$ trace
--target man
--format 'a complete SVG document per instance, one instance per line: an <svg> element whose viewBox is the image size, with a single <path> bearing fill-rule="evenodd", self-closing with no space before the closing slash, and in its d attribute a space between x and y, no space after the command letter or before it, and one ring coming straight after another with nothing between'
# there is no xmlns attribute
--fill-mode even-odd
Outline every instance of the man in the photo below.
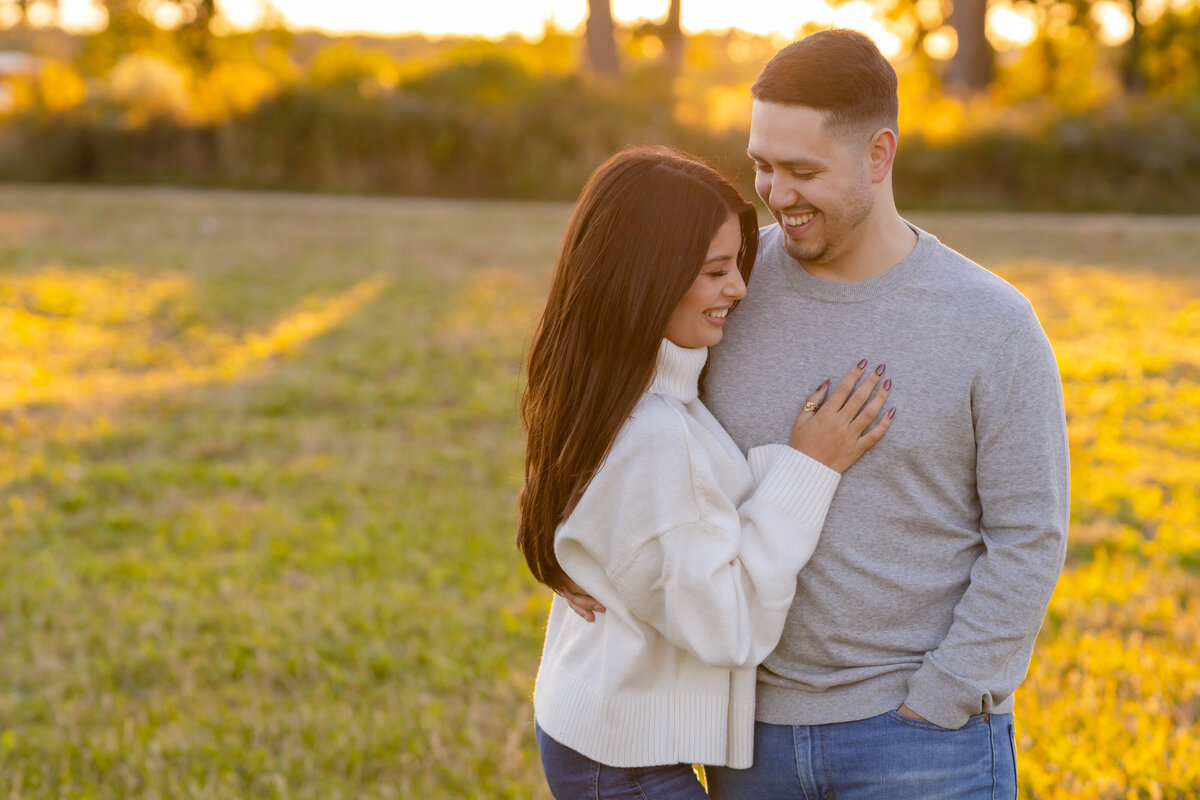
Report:
<svg viewBox="0 0 1200 800"><path fill-rule="evenodd" d="M890 175L898 144L896 75L869 38L838 29L816 33L779 51L754 84L749 154L756 167L756 189L777 221L763 230L747 296L728 319L722 344L712 349L705 402L742 449L785 440L805 392L863 357L886 365L896 417L887 435L843 476L814 554L799 575L795 599L779 645L758 671L754 765L749 769L708 768L708 788L714 800L1015 798L1017 785L1011 696L1025 676L1035 638L1063 562L1069 513L1068 454L1060 384L1053 353L1029 303L1014 288L904 221L895 208ZM585 618L603 609L588 598L567 595Z"/></svg>
<svg viewBox="0 0 1200 800"><path fill-rule="evenodd" d="M907 223L895 208L890 175L898 144L896 75L869 38L846 30L818 32L781 50L754 83L749 153L756 167L756 188L777 222L764 229L748 293L728 322L723 343L712 350L705 402L742 449L785 440L805 391L863 357L884 365L894 382L889 403L899 410L887 436L845 473L815 553L798 578L797 593L779 646L759 669L754 766L748 770L708 769L712 798L967 799L1017 796L1011 696L1026 674L1034 641L1064 559L1069 506L1067 444L1059 378L1053 353L1029 303L1011 286Z"/></svg>

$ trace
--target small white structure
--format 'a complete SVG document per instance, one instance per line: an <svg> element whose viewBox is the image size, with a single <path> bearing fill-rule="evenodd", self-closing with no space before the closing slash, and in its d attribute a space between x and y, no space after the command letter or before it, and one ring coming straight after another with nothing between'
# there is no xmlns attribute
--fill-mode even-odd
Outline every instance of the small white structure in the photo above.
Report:
<svg viewBox="0 0 1200 800"><path fill-rule="evenodd" d="M18 51L0 51L0 114L8 114L12 109L13 95L10 83L11 78L15 76L29 76L36 75L41 65L41 59L31 54Z"/></svg>

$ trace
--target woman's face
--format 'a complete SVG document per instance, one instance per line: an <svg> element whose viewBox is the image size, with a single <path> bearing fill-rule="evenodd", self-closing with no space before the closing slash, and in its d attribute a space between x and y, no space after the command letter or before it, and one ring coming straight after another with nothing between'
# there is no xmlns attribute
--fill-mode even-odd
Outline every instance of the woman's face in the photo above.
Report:
<svg viewBox="0 0 1200 800"><path fill-rule="evenodd" d="M737 256L742 243L740 222L736 215L731 214L718 230L711 242L705 260L695 281L676 307L669 319L665 336L673 343L684 348L697 348L715 345L721 340L726 316L736 301L745 296L746 287L737 265Z"/></svg>

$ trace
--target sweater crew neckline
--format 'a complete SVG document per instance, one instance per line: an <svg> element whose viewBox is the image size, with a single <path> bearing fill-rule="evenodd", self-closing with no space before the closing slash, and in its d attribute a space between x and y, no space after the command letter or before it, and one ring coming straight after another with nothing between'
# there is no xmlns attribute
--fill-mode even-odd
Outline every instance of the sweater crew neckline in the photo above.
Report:
<svg viewBox="0 0 1200 800"><path fill-rule="evenodd" d="M660 342L654 377L647 392L674 397L685 403L695 400L698 396L698 380L708 358L708 348L682 348L665 338Z"/></svg>
<svg viewBox="0 0 1200 800"><path fill-rule="evenodd" d="M936 237L906 222L918 237L916 245L906 257L884 273L862 281L845 282L831 281L818 278L809 273L802 265L783 250L782 232L776 225L775 230L776 236L771 246L775 252L792 288L801 295L821 301L840 303L850 303L868 300L881 296L908 283L933 260L939 243Z"/></svg>

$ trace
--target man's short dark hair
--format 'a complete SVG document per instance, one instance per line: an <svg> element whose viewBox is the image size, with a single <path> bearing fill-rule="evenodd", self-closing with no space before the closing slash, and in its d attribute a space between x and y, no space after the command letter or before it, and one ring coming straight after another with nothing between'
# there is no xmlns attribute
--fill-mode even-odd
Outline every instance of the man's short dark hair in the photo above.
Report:
<svg viewBox="0 0 1200 800"><path fill-rule="evenodd" d="M783 48L765 66L750 91L756 100L787 105L799 105L829 112L828 123L843 128L871 128L871 132L886 127L898 134L898 106L896 73L871 39L861 33L844 29L830 29L814 33Z"/></svg>

